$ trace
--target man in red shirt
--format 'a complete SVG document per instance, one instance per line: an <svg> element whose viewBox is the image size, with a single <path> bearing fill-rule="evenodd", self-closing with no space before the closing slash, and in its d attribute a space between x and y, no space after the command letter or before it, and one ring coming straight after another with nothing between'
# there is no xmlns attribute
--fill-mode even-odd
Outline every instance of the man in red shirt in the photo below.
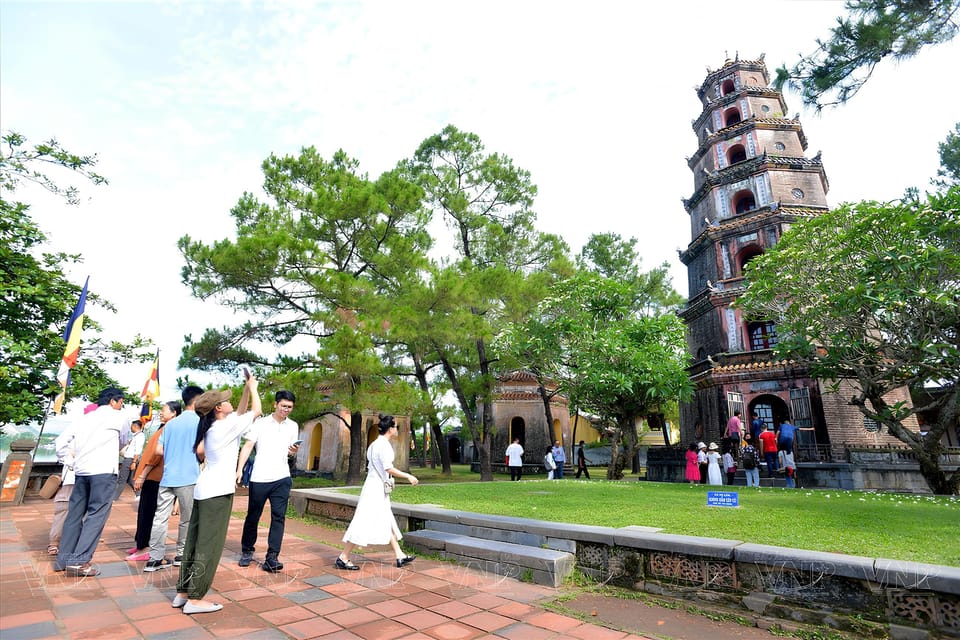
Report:
<svg viewBox="0 0 960 640"><path fill-rule="evenodd" d="M777 440L776 436L768 424L763 432L760 433L759 437L762 447L762 451L767 466L768 476L772 478L777 468Z"/></svg>

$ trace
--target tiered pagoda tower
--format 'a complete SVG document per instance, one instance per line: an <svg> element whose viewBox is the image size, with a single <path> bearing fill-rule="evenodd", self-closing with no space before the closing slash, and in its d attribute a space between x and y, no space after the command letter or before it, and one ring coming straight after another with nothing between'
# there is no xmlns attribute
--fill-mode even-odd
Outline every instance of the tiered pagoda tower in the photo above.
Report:
<svg viewBox="0 0 960 640"><path fill-rule="evenodd" d="M798 115L790 117L782 93L770 87L768 73L762 57L756 61L727 60L720 69L709 72L697 92L704 108L692 124L699 145L687 162L695 180L693 194L683 202L690 219L691 242L679 256L688 269L689 302L681 316L688 327L688 346L693 362L688 371L695 386L695 400L681 406L681 427L683 440L719 441L729 417L739 408L746 426L755 410L769 424L776 426L789 415L798 427L814 427L814 431L799 431L798 444L813 457L824 453L827 444L872 443L889 438L872 432L856 408L829 391L797 363L774 360L772 350L778 338L774 321L747 322L733 304L744 290L744 264L773 246L793 222L829 211L826 196L829 185L819 154L806 158L807 142Z"/></svg>

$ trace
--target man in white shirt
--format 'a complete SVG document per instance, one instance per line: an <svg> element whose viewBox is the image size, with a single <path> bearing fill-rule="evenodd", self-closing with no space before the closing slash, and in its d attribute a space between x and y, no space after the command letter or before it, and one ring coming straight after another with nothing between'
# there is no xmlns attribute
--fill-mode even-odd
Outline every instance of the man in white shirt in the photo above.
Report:
<svg viewBox="0 0 960 640"><path fill-rule="evenodd" d="M68 570L78 576L94 576L100 573L90 562L98 544L105 524L109 516L117 480L120 432L128 427L129 419L122 414L124 395L122 390L113 387L102 390L97 400L98 408L75 421L68 429L70 433L58 439L65 451L58 450L58 457L75 472L75 483L63 529L59 551L53 567L57 571ZM72 445L72 452L66 449Z"/></svg>
<svg viewBox="0 0 960 640"><path fill-rule="evenodd" d="M274 412L257 420L245 435L246 441L238 457L237 484L241 483L242 469L255 446L256 452L249 484L248 509L242 532L239 566L246 567L252 562L257 537L257 527L266 502L270 501L271 519L268 536L268 547L265 561L261 566L266 571L276 573L284 567L278 560L285 526L285 518L292 482L290 475L289 458L295 456L299 447L298 424L288 417L294 406L295 396L291 391L281 390L275 394Z"/></svg>
<svg viewBox="0 0 960 640"><path fill-rule="evenodd" d="M128 485L133 489L133 484L132 471L136 466L145 444L145 435L143 432L143 423L138 419L132 422L130 428L133 435L127 444L121 450L121 459L119 470L116 489L113 500L115 501L120 498L125 486Z"/></svg>
<svg viewBox="0 0 960 640"><path fill-rule="evenodd" d="M507 447L505 454L511 477L511 481L520 481L522 474L523 457L524 451L520 443L520 437L515 437L511 445Z"/></svg>

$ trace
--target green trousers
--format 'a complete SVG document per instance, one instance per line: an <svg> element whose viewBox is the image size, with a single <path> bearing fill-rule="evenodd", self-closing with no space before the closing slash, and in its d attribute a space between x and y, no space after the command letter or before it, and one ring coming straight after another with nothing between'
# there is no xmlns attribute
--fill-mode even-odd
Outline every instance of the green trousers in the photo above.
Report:
<svg viewBox="0 0 960 640"><path fill-rule="evenodd" d="M194 501L181 563L177 591L181 593L187 593L189 600L202 600L211 586L224 548L233 502L234 494L228 494L207 499Z"/></svg>

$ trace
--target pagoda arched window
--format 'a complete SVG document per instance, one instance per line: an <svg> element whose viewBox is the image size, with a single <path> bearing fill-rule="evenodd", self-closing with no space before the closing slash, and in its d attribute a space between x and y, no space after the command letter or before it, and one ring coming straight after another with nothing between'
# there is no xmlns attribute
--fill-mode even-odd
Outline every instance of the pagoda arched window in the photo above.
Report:
<svg viewBox="0 0 960 640"><path fill-rule="evenodd" d="M722 83L721 88L721 96L724 96L734 91L735 89L735 84L732 78L728 78Z"/></svg>
<svg viewBox="0 0 960 640"><path fill-rule="evenodd" d="M736 214L744 213L755 208L756 206L756 201L752 192L748 190L737 192L733 199L734 210Z"/></svg>
<svg viewBox="0 0 960 640"><path fill-rule="evenodd" d="M728 160L730 165L747 160L746 150L742 144L738 144L731 147L728 152Z"/></svg>
<svg viewBox="0 0 960 640"><path fill-rule="evenodd" d="M729 127L738 123L741 122L742 118L739 109L735 108L731 108L724 112L724 117L725 127Z"/></svg>

